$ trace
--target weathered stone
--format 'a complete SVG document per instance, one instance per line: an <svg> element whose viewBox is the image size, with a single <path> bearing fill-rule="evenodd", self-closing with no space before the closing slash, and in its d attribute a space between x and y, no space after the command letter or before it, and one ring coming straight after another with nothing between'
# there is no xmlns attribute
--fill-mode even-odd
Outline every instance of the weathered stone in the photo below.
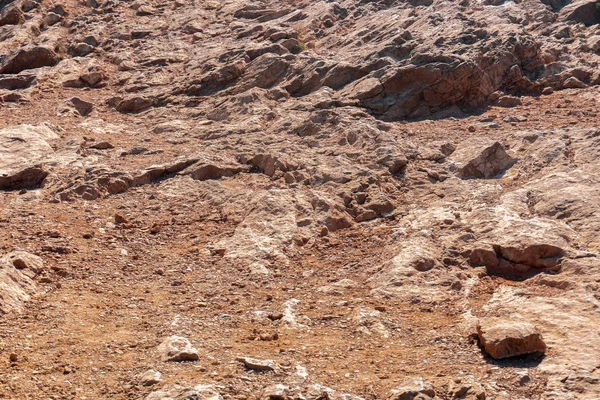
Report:
<svg viewBox="0 0 600 400"><path fill-rule="evenodd" d="M16 25L21 24L25 22L25 18L23 13L16 3L4 8L0 13L0 26L9 25Z"/></svg>
<svg viewBox="0 0 600 400"><path fill-rule="evenodd" d="M415 378L411 379L408 379L399 386L392 390L387 400L427 400L435 397L435 391L431 383L424 381L423 378Z"/></svg>
<svg viewBox="0 0 600 400"><path fill-rule="evenodd" d="M452 156L452 161L456 172L459 177L463 179L487 179L492 178L505 171L517 161L507 154L503 146L498 142L492 143L485 143L478 145L470 145L464 144L457 149Z"/></svg>
<svg viewBox="0 0 600 400"><path fill-rule="evenodd" d="M124 99L118 102L115 107L117 111L124 113L129 113L138 112L147 109L153 105L153 100L149 98L138 96L128 98Z"/></svg>
<svg viewBox="0 0 600 400"><path fill-rule="evenodd" d="M477 329L479 339L486 352L495 359L499 359L516 356L535 353L539 352L544 353L547 349L542 336L534 325L529 323L523 322L483 320L479 323Z"/></svg>
<svg viewBox="0 0 600 400"><path fill-rule="evenodd" d="M35 79L35 75L24 74L22 75L6 75L0 76L0 89L4 89L13 90L27 88L32 84Z"/></svg>
<svg viewBox="0 0 600 400"><path fill-rule="evenodd" d="M69 100L69 105L70 105L82 116L86 116L91 113L94 107L92 103L88 102L77 97L74 97Z"/></svg>
<svg viewBox="0 0 600 400"><path fill-rule="evenodd" d="M498 99L497 104L498 106L503 107L509 108L518 106L522 105L522 102L520 98L512 96L503 96Z"/></svg>
<svg viewBox="0 0 600 400"><path fill-rule="evenodd" d="M158 351L161 355L161 359L164 361L173 361L177 362L184 361L196 361L199 359L198 350L194 348L188 339L180 336L172 336L166 339L158 346Z"/></svg>
<svg viewBox="0 0 600 400"><path fill-rule="evenodd" d="M144 400L218 400L222 400L222 397L212 385L198 385L194 387L188 387L175 385L173 386L168 386L158 391L152 392Z"/></svg>
<svg viewBox="0 0 600 400"><path fill-rule="evenodd" d="M236 360L243 363L245 367L251 370L260 371L273 371L277 368L277 364L272 360L261 360L253 358L247 357L241 357Z"/></svg>
<svg viewBox="0 0 600 400"><path fill-rule="evenodd" d="M579 89L587 87L587 85L575 77L573 76L565 80L563 84L563 88L566 89Z"/></svg>
<svg viewBox="0 0 600 400"><path fill-rule="evenodd" d="M22 71L32 69L55 65L60 59L58 55L52 50L48 48L40 46L33 46L20 49L3 59L0 63L0 74L16 74Z"/></svg>
<svg viewBox="0 0 600 400"><path fill-rule="evenodd" d="M17 251L6 255L0 259L0 315L10 312L21 312L23 309L23 303L29 300L31 295L36 292L36 286L32 278L41 272L43 268L43 261L37 256L21 251Z"/></svg>
<svg viewBox="0 0 600 400"><path fill-rule="evenodd" d="M567 21L571 21L584 24L587 26L595 25L600 23L600 16L598 12L594 1L584 0L577 0L561 9L559 16L559 19Z"/></svg>
<svg viewBox="0 0 600 400"><path fill-rule="evenodd" d="M143 386L152 386L157 384L161 382L161 373L157 371L153 370L148 370L140 375L138 378L139 383Z"/></svg>
<svg viewBox="0 0 600 400"><path fill-rule="evenodd" d="M44 168L40 166L40 162L54 152L46 140L53 139L59 137L47 127L43 125L38 126L22 125L13 127L7 128L0 130L0 190L9 190L33 188L39 186L46 177L48 173Z"/></svg>

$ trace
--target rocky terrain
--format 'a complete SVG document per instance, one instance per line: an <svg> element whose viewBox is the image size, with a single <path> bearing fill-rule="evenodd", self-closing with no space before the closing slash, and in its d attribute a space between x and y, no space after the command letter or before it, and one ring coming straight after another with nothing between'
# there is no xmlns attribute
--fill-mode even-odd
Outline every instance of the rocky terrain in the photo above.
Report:
<svg viewBox="0 0 600 400"><path fill-rule="evenodd" d="M248 1L242 0L0 0L0 399L290 400L531 399L600 399L600 237L600 127L596 126L600 95L600 12L593 1L570 0L323 0Z"/></svg>

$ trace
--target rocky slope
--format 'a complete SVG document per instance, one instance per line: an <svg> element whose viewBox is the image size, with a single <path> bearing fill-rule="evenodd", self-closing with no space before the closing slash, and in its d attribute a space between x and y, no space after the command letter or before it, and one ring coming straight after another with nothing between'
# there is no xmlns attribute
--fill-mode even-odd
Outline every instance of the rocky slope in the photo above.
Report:
<svg viewBox="0 0 600 400"><path fill-rule="evenodd" d="M600 135L596 117L599 97L600 15L593 2L577 0L244 1L0 0L0 399L596 399L600 397L599 303Z"/></svg>

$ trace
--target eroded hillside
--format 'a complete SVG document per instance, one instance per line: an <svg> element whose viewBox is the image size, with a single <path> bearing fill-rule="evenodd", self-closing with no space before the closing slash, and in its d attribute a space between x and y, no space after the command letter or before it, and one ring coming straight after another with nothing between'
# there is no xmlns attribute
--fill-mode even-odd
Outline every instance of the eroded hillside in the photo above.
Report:
<svg viewBox="0 0 600 400"><path fill-rule="evenodd" d="M600 131L597 125L599 90L600 15L594 2L557 0L247 1L0 0L0 399L270 399L600 399L599 299Z"/></svg>

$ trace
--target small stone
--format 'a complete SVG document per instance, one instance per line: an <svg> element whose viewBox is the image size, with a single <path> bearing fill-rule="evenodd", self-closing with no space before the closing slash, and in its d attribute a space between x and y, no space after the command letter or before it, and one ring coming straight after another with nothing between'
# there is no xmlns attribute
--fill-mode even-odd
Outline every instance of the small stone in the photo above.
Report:
<svg viewBox="0 0 600 400"><path fill-rule="evenodd" d="M111 149L114 147L113 145L106 141L102 141L90 146L90 148L98 150L102 150Z"/></svg>
<svg viewBox="0 0 600 400"><path fill-rule="evenodd" d="M272 332L274 333L263 333L259 335L259 339L262 341L275 341L279 339L279 336L277 332Z"/></svg>
<svg viewBox="0 0 600 400"><path fill-rule="evenodd" d="M115 223L118 224L124 224L128 222L123 216L119 214L115 214L114 217Z"/></svg>
<svg viewBox="0 0 600 400"><path fill-rule="evenodd" d="M530 377L528 372L526 371L522 371L524 372L518 372L517 375L518 381L521 386L523 386L530 382L531 381L531 377Z"/></svg>
<svg viewBox="0 0 600 400"><path fill-rule="evenodd" d="M161 373L152 369L147 371L140 375L139 376L139 384L143 386L151 386L157 384L161 382Z"/></svg>
<svg viewBox="0 0 600 400"><path fill-rule="evenodd" d="M268 318L273 321L282 319L283 318L283 314L281 313L272 313L268 315Z"/></svg>
<svg viewBox="0 0 600 400"><path fill-rule="evenodd" d="M10 363L11 362L17 362L18 358L17 354L13 353L12 352L9 356Z"/></svg>

